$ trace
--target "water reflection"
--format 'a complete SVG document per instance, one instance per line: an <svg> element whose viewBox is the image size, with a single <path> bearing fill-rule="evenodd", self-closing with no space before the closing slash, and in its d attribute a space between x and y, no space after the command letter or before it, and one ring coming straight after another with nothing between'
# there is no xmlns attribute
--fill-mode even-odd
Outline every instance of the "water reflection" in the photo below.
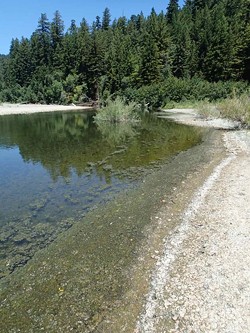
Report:
<svg viewBox="0 0 250 333"><path fill-rule="evenodd" d="M0 117L0 225L1 229L0 250L3 254L0 260L0 269L10 272L30 258L37 249L47 245L56 237L58 233L70 227L74 221L82 218L86 212L98 203L104 203L125 188L136 186L137 182L154 164L196 144L201 140L202 134L200 130L175 124L150 116L145 117L140 124L135 127L128 124L124 126L106 125L97 128L93 121L93 114L89 113L72 112L68 113L21 115Z"/></svg>
<svg viewBox="0 0 250 333"><path fill-rule="evenodd" d="M59 176L68 180L72 174L72 170L79 176L83 175L89 165L100 164L105 160L110 159L111 155L115 155L119 152L126 152L121 159L112 158L113 167L117 169L132 166L145 165L155 160L176 152L187 148L196 143L200 138L200 132L193 128L182 126L149 116L144 118L141 124L136 126L129 124L123 124L113 125L105 123L97 128L93 122L92 114L88 113L56 113L52 114L19 115L2 117L0 120L0 148L2 152L4 148L18 147L23 160L26 163L32 162L34 164L39 163L49 172L53 180L57 180ZM107 172L102 172L104 168L96 168L98 174L105 176ZM120 149L119 145L125 145L124 149Z"/></svg>
<svg viewBox="0 0 250 333"><path fill-rule="evenodd" d="M145 117L137 126L126 124L111 125L106 123L97 127L93 121L93 114L87 112L83 113L61 113L7 116L0 118L0 156L1 160L0 181L1 189L0 198L1 206L0 213L3 219L10 221L16 216L23 217L32 216L33 221L41 222L40 220L52 221L59 218L76 216L86 207L101 200L104 186L106 192L118 191L138 178L144 170L156 162L194 145L201 139L201 132L194 128L182 126L149 116Z"/></svg>
<svg viewBox="0 0 250 333"><path fill-rule="evenodd" d="M114 123L104 122L100 122L96 125L101 134L104 141L105 141L111 146L115 146L120 145L124 143L129 139L133 138L136 135L139 124L133 123Z"/></svg>

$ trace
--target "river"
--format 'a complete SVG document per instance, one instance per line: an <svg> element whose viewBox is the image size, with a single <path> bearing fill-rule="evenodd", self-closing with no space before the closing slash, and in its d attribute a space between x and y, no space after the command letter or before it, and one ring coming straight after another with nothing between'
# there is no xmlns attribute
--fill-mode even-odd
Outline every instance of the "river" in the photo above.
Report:
<svg viewBox="0 0 250 333"><path fill-rule="evenodd" d="M79 313L79 322L74 331L86 332L99 321L99 316L121 296L126 285L125 268L129 266L136 256L136 248L144 236L144 229L150 222L150 213L159 200L160 192L152 192L154 184L147 192L154 197L143 197L141 186L152 173L161 172L178 154L191 148L202 142L203 130L170 122L152 115L145 115L141 123L134 126L112 126L108 125L98 128L93 121L93 114L89 112L56 112L52 114L43 114L4 116L0 118L0 202L1 252L0 265L4 298L13 289L17 298L9 303L19 312L5 320L3 325L9 325L14 328L22 327L21 332L35 332L36 322L40 332L42 327L51 332L57 332L62 327L67 327L63 313ZM179 172L170 179L164 179L166 189L170 181L177 182L181 180L181 167ZM46 314L49 299L53 309ZM31 313L25 321L26 313ZM162 182L162 177L158 177L158 181ZM71 319L68 325L72 325Z"/></svg>

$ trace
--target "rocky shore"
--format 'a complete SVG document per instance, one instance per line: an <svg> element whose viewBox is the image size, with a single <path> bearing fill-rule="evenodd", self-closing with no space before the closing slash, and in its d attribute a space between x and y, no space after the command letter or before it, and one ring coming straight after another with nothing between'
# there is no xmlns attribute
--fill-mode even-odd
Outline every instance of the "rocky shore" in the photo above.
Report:
<svg viewBox="0 0 250 333"><path fill-rule="evenodd" d="M136 332L179 333L223 333L236 332L247 333L250 329L250 303L249 299L250 291L250 263L249 259L250 249L250 212L249 208L250 196L250 131L232 131L223 133L223 141L227 154L214 169L202 185L187 202L187 207L180 216L180 223L174 231L164 239L164 247L153 271L146 302L137 324ZM163 214L162 223L165 223Z"/></svg>

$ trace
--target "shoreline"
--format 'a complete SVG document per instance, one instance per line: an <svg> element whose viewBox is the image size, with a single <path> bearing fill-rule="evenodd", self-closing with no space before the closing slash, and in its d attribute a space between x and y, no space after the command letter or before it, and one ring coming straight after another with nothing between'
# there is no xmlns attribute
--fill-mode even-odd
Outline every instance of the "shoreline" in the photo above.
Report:
<svg viewBox="0 0 250 333"><path fill-rule="evenodd" d="M223 143L226 153L205 180L203 184L187 201L187 206L180 216L180 223L174 231L163 240L163 249L151 274L151 280L144 307L137 322L136 333L142 333L166 332L173 333L197 332L202 333L212 332L216 333L237 332L248 333L250 326L250 305L249 301L250 287L250 263L249 259L250 249L249 205L250 199L250 131L242 130L238 131L223 131ZM195 123L196 113L183 115L178 114L179 122L191 125ZM198 119L199 126L205 126L206 122L199 123Z"/></svg>
<svg viewBox="0 0 250 333"><path fill-rule="evenodd" d="M250 253L249 246L250 242L247 224L250 182L249 171L250 136L248 131L222 131L212 130L202 144L176 156L170 164L165 166L144 183L139 191L120 198L114 205L110 204L102 210L101 214L97 211L90 213L87 220L101 232L107 224L107 247L102 249L102 253L108 252L115 242L121 243L121 225L142 219L149 220L141 237L146 236L135 254L135 262L122 274L126 288L119 293L119 286L114 304L101 304L101 311L90 315L82 309L87 299L82 300L84 282L83 278L89 273L84 269L85 251L81 236L88 237L81 224L76 225L47 249L41 252L7 283L5 296L6 316L6 327L18 328L10 319L8 309L14 305L14 318L31 329L36 321L36 327L46 327L49 332L69 331L75 324L82 333L89 329L113 333L121 332L132 333L182 333L191 331L202 333L225 333L229 331L248 333L250 316L247 312L249 305L247 301L250 282L248 261L244 263ZM118 239L114 238L108 245L110 234L108 230L110 223L117 228ZM57 307L60 302L60 313L54 314L51 323L48 310ZM34 301L34 305L28 322L22 321ZM36 303L40 296L47 306L44 310ZM243 303L236 302L240 295ZM115 287L107 285L107 291ZM42 293L46 288L50 293ZM233 257L233 265L229 265ZM232 303L232 308L226 306ZM239 250L243 243L243 250Z"/></svg>
<svg viewBox="0 0 250 333"><path fill-rule="evenodd" d="M148 175L141 184L140 188L123 193L114 201L92 211L85 218L59 237L45 249L41 250L24 266L9 276L2 280L3 286L0 299L5 300L0 312L3 320L0 326L3 332L7 329L16 329L21 326L27 330L44 327L48 332L69 331L79 320L79 330L84 333L94 329L106 332L119 332L126 326L126 332L133 332L138 317L142 308L144 297L147 291L151 269L153 269L162 239L167 234L180 222L175 217L186 203L186 195L200 184L204 170L210 170L210 163L221 158L222 149L219 154L212 147L218 143L221 135L212 131L208 131L204 138L204 142L188 150L178 154L159 169ZM159 210L165 211L167 209L166 215L167 223L159 224ZM59 306L61 310L50 320L50 313ZM93 254L96 262L95 269L91 263ZM9 316L9 307L13 308L13 316ZM57 322L55 327L52 320ZM31 313L26 320L27 313ZM179 195L183 196L181 201Z"/></svg>
<svg viewBox="0 0 250 333"><path fill-rule="evenodd" d="M4 104L0 104L0 116L9 115L25 114L42 113L46 112L67 111L75 111L88 110L92 110L93 108L86 106L67 105L67 106L63 105L59 105L27 104L20 104L2 103Z"/></svg>
<svg viewBox="0 0 250 333"><path fill-rule="evenodd" d="M196 109L190 108L184 108L182 109L164 109L157 113L159 118L164 118L186 125L202 127L206 127L223 130L227 130L240 129L241 127L240 122L234 121L229 119L209 117L209 118L204 117L199 114Z"/></svg>

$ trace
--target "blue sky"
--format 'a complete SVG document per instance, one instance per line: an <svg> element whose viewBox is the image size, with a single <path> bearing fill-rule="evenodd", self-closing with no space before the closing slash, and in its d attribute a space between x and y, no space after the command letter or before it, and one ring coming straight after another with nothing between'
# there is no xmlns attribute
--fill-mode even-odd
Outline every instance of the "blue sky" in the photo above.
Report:
<svg viewBox="0 0 250 333"><path fill-rule="evenodd" d="M133 14L138 14L142 11L145 15L149 15L153 6L158 14L161 10L165 11L168 4L169 0L83 0L0 0L0 54L8 54L10 43L12 38L16 38L20 39L23 36L29 38L36 28L41 13L46 13L50 22L52 20L55 12L57 9L61 13L65 26L65 30L69 27L72 19L75 19L78 26L83 17L84 17L90 25L98 14L101 18L103 11L107 6L110 10L112 19L122 16L130 17ZM181 6L184 0L179 0Z"/></svg>

